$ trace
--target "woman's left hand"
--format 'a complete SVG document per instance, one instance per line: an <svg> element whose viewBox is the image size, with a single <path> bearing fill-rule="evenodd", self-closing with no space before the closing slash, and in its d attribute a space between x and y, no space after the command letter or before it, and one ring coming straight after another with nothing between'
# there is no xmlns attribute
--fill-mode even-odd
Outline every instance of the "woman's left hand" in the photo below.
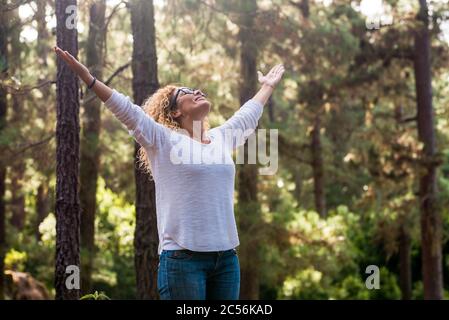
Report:
<svg viewBox="0 0 449 320"><path fill-rule="evenodd" d="M280 81L282 77L285 70L284 66L281 64L279 64L275 66L264 76L259 70L258 73L258 79L261 84L265 84L270 86L274 88Z"/></svg>

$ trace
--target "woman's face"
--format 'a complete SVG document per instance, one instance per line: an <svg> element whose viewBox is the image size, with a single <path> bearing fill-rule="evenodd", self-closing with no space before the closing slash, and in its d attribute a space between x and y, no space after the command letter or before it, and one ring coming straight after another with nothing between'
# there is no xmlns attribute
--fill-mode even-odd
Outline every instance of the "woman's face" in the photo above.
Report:
<svg viewBox="0 0 449 320"><path fill-rule="evenodd" d="M208 114L210 110L211 104L206 98L204 93L197 89L192 89L184 87L180 87L172 94L177 95L176 100L176 106L175 110L179 111L179 115L195 120L201 120L205 118Z"/></svg>

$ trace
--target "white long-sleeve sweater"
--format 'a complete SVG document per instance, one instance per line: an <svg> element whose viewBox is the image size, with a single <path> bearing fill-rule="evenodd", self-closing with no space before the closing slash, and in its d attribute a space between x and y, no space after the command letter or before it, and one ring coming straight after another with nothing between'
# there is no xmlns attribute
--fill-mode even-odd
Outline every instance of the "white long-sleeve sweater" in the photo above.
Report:
<svg viewBox="0 0 449 320"><path fill-rule="evenodd" d="M235 175L235 165L232 158L232 150L244 143L250 132L254 131L263 112L263 105L255 100L249 100L230 118L223 124L207 131L207 135L212 141L208 144L203 144L186 135L170 129L156 122L140 107L132 103L129 97L114 90L110 98L105 102L105 106L125 125L131 135L148 153L156 190L157 225L159 238L159 254L165 249L183 248L202 252L227 250L240 245L234 213L233 199Z"/></svg>

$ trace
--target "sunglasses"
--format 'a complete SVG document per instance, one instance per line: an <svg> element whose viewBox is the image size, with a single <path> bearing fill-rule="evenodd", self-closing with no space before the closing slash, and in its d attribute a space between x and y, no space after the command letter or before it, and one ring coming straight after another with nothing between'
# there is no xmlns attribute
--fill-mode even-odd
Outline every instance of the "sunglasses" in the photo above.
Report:
<svg viewBox="0 0 449 320"><path fill-rule="evenodd" d="M177 103L178 96L183 96L188 94L192 94L194 95L197 91L201 96L206 97L206 93L205 95L201 90L197 89L194 89L186 87L181 87L177 89L176 90L172 96L169 105L169 110L173 110L176 106L176 101Z"/></svg>

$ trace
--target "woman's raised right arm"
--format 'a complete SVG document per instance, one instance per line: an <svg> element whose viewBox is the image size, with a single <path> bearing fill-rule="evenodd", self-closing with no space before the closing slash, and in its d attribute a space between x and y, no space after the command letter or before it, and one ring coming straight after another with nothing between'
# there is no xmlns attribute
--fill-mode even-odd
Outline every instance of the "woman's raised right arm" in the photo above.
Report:
<svg viewBox="0 0 449 320"><path fill-rule="evenodd" d="M167 137L168 129L157 122L147 114L140 106L136 105L126 96L109 87L97 79L94 85L91 89L104 102L106 106L127 128L130 135L140 144L147 147L159 147ZM63 50L56 46L54 49L57 55L65 61L72 71L76 73L87 85L91 84L94 78L86 67L68 52Z"/></svg>

